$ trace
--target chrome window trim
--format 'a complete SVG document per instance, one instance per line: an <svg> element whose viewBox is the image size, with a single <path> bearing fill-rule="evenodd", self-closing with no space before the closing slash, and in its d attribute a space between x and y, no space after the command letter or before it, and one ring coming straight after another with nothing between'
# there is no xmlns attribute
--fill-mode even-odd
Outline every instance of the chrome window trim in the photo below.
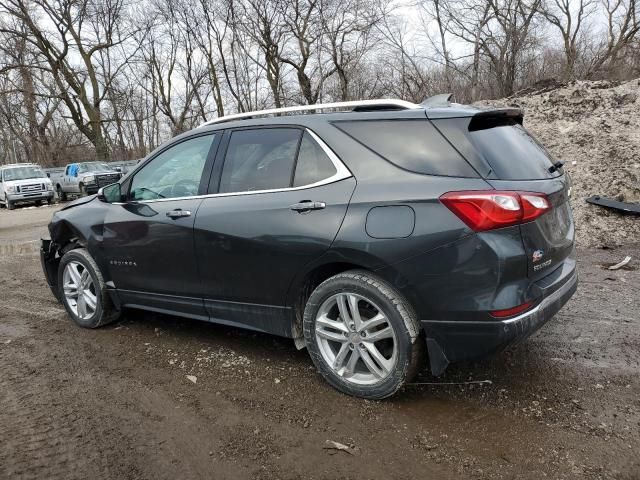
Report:
<svg viewBox="0 0 640 480"><path fill-rule="evenodd" d="M213 198L218 197L224 197L270 193L304 190L330 184L352 177L353 175L339 158L323 140L307 127L303 130L310 134L313 139L317 142L330 159L336 169L336 173L330 177L314 183L297 187L289 187L274 189L261 190L237 192L219 193L190 196L134 201L137 203L151 203L173 201L180 200ZM121 205L125 203L118 203L114 202L114 204Z"/></svg>

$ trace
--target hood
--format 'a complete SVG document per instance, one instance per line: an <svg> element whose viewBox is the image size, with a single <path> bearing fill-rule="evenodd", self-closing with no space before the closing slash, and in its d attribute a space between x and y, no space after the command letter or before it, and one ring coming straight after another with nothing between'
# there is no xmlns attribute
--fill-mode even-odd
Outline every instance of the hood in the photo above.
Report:
<svg viewBox="0 0 640 480"><path fill-rule="evenodd" d="M81 205L86 204L96 199L97 195L98 194L95 194L84 197L78 198L66 204L64 208L60 209L62 210L60 211L65 210Z"/></svg>

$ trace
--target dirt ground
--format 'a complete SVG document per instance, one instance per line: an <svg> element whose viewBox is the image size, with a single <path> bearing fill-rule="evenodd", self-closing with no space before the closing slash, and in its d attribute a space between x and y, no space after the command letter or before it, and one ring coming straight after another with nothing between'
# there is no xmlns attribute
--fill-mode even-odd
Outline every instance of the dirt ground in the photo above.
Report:
<svg viewBox="0 0 640 480"><path fill-rule="evenodd" d="M325 384L315 371L305 351L296 351L291 341L211 324L131 311L117 324L94 331L74 327L45 285L35 244L56 206L0 212L0 478L156 479L195 478L362 479L366 478L507 479L575 478L639 479L640 470L640 245L604 249L579 249L580 286L577 294L555 319L520 347L475 364L457 365L437 380L423 372L422 382L491 381L480 385L410 385L391 399L379 403L342 396ZM628 254L635 258L625 270L609 271L604 266L618 261ZM325 449L327 439L351 446L350 452ZM198 377L195 384L186 375Z"/></svg>

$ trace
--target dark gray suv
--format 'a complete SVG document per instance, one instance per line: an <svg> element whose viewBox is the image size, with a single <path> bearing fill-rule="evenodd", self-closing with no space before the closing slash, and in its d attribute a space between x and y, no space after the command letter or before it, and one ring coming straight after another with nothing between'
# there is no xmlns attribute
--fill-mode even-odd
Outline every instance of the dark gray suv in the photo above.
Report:
<svg viewBox="0 0 640 480"><path fill-rule="evenodd" d="M115 320L123 308L137 308L240 327L292 338L300 349L306 347L322 377L342 392L376 400L392 395L428 361L433 374L440 375L451 362L482 357L525 338L551 318L575 292L577 284L574 253L574 228L569 204L570 182L561 165L522 127L523 115L519 109L483 109L448 103L440 97L420 105L394 100L351 102L247 113L216 119L161 146L118 183L70 204L55 214L49 227L51 239L42 241L42 263L49 285L78 326L94 328Z"/></svg>

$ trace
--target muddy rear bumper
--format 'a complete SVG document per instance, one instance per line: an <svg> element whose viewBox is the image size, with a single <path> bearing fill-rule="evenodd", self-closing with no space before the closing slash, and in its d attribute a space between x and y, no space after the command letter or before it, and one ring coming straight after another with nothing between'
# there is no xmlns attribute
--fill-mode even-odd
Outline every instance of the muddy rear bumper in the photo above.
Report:
<svg viewBox="0 0 640 480"><path fill-rule="evenodd" d="M423 328L426 334L427 344L432 372L435 376L443 373L449 363L480 358L499 351L524 340L536 331L554 316L567 302L576 291L578 282L577 272L574 268L561 282L561 286L543 298L536 307L518 316L503 320L487 321L451 321L425 320L421 322Z"/></svg>

